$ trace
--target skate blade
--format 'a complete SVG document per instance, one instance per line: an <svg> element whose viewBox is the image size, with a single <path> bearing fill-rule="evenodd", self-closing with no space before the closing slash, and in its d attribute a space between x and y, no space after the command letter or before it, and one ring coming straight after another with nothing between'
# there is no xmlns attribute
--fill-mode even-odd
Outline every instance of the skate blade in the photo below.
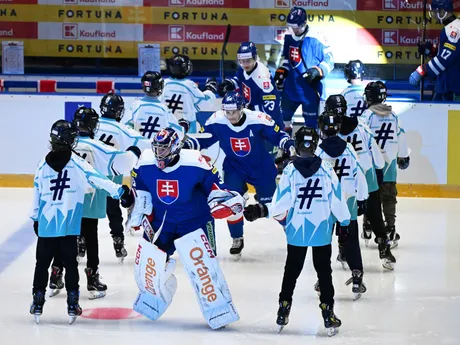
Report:
<svg viewBox="0 0 460 345"><path fill-rule="evenodd" d="M240 253L238 254L231 254L234 260L234 261L238 261L242 258L242 254Z"/></svg>
<svg viewBox="0 0 460 345"><path fill-rule="evenodd" d="M284 325L277 325L277 329L276 330L278 334L280 334L284 328L286 326Z"/></svg>
<svg viewBox="0 0 460 345"><path fill-rule="evenodd" d="M77 317L76 315L69 315L69 324L71 325L76 321Z"/></svg>
<svg viewBox="0 0 460 345"><path fill-rule="evenodd" d="M122 258L118 258L118 263L119 265L123 265L124 259L124 257L120 257Z"/></svg>
<svg viewBox="0 0 460 345"><path fill-rule="evenodd" d="M61 289L54 289L50 291L49 296L51 298L58 295L59 293L60 295Z"/></svg>
<svg viewBox="0 0 460 345"><path fill-rule="evenodd" d="M382 265L385 269L393 271L394 269L394 263L385 261L386 260L382 260Z"/></svg>
<svg viewBox="0 0 460 345"><path fill-rule="evenodd" d="M331 337L337 334L338 332L339 334L339 328L337 327L333 328L335 327L329 327L331 328L326 328L327 332L327 334L330 338Z"/></svg>
<svg viewBox="0 0 460 345"><path fill-rule="evenodd" d="M353 300L354 301L356 301L362 297L362 293L354 293Z"/></svg>
<svg viewBox="0 0 460 345"><path fill-rule="evenodd" d="M106 291L89 291L89 295L88 297L90 300L102 298L106 296Z"/></svg>
<svg viewBox="0 0 460 345"><path fill-rule="evenodd" d="M398 242L397 241L393 241L391 245L390 244L390 249L394 249L394 248L398 247Z"/></svg>
<svg viewBox="0 0 460 345"><path fill-rule="evenodd" d="M34 318L37 325L38 323L39 325L40 319L41 314L34 314Z"/></svg>

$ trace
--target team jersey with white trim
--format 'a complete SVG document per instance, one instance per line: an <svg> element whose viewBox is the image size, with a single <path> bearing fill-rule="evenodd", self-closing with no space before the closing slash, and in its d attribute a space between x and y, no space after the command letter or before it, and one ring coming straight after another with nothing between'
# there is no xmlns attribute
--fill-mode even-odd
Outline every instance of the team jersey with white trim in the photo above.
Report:
<svg viewBox="0 0 460 345"><path fill-rule="evenodd" d="M361 116L363 112L367 109L367 104L364 100L364 95L363 97L365 86L363 85L350 85L342 91L342 95L343 95L347 103L347 116L352 117L357 117Z"/></svg>
<svg viewBox="0 0 460 345"><path fill-rule="evenodd" d="M125 150L131 146L137 146L141 151L151 148L151 140L144 137L138 132L131 128L113 119L100 117L99 122L99 126L96 137L105 144L119 150Z"/></svg>

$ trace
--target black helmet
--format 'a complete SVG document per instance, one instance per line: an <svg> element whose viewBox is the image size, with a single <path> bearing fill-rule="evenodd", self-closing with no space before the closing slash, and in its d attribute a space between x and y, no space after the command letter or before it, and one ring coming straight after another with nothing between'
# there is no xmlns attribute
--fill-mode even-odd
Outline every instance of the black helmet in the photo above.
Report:
<svg viewBox="0 0 460 345"><path fill-rule="evenodd" d="M103 97L101 101L100 106L101 117L114 119L119 122L122 118L124 114L124 103L123 98L119 95L112 93L108 93Z"/></svg>
<svg viewBox="0 0 460 345"><path fill-rule="evenodd" d="M345 116L347 112L347 104L346 100L344 96L340 94L335 94L337 95L332 95L328 97L325 103L325 110L328 111L333 111L337 113L337 114L341 116Z"/></svg>
<svg viewBox="0 0 460 345"><path fill-rule="evenodd" d="M88 134L92 139L97 131L99 123L99 119L98 115L95 110L91 108L81 107L75 112L73 122L81 134Z"/></svg>
<svg viewBox="0 0 460 345"><path fill-rule="evenodd" d="M77 142L78 130L74 124L65 120L58 120L52 125L50 135L50 139L51 147L53 151L66 151L72 149L76 146Z"/></svg>
<svg viewBox="0 0 460 345"><path fill-rule="evenodd" d="M348 83L350 83L352 79L359 79L363 80L364 74L365 76L365 71L364 64L359 60L351 60L345 65L344 70L344 75L347 80Z"/></svg>
<svg viewBox="0 0 460 345"><path fill-rule="evenodd" d="M340 128L342 120L340 116L338 115L336 111L326 110L319 116L318 120L318 124L320 129L322 133L327 135L328 136L332 136L337 134L340 130Z"/></svg>
<svg viewBox="0 0 460 345"><path fill-rule="evenodd" d="M369 106L375 104L384 103L387 97L387 89L385 84L381 81L378 81L374 82L368 83L364 91L364 98L366 102Z"/></svg>
<svg viewBox="0 0 460 345"><path fill-rule="evenodd" d="M193 66L191 61L189 57L185 55L180 55L178 54L167 60L167 64L172 76L178 79L182 79L190 75L192 75L191 74L193 70Z"/></svg>
<svg viewBox="0 0 460 345"><path fill-rule="evenodd" d="M164 87L164 81L161 75L161 73L154 71L155 72L149 71L148 71L142 76L141 80L142 86L144 93L154 96L159 96L162 94Z"/></svg>
<svg viewBox="0 0 460 345"><path fill-rule="evenodd" d="M319 136L315 129L305 126L301 126L295 134L295 146L297 154L301 156L301 151L307 151L313 154L317 147L319 140Z"/></svg>

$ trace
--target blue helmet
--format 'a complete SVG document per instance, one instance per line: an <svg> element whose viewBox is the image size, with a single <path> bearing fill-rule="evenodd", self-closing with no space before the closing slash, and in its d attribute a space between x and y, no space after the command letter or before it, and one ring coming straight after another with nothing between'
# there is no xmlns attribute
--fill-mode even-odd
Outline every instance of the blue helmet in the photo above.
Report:
<svg viewBox="0 0 460 345"><path fill-rule="evenodd" d="M305 25L307 21L307 15L305 9L304 9L300 7L293 7L288 15L287 20L287 26L290 27L300 27Z"/></svg>
<svg viewBox="0 0 460 345"><path fill-rule="evenodd" d="M227 110L239 110L243 109L245 102L242 96L238 92L232 91L228 91L223 98L222 103L222 110L226 111Z"/></svg>
<svg viewBox="0 0 460 345"><path fill-rule="evenodd" d="M448 12L454 12L453 3L453 1L451 0L432 0L431 7L432 10L441 9L442 9Z"/></svg>
<svg viewBox="0 0 460 345"><path fill-rule="evenodd" d="M240 46L237 52L237 58L240 59L248 59L252 58L253 59L257 59L257 48L255 44L253 42L249 41L250 42L243 42Z"/></svg>
<svg viewBox="0 0 460 345"><path fill-rule="evenodd" d="M167 167L170 162L178 155L182 147L182 142L177 133L174 129L168 127L159 131L154 137L152 143L152 147L153 151L158 163L158 166L161 170Z"/></svg>

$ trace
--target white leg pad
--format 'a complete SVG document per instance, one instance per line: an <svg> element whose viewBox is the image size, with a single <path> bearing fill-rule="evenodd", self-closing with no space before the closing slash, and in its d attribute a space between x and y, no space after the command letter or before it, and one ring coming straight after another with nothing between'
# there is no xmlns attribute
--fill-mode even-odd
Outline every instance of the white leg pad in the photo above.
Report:
<svg viewBox="0 0 460 345"><path fill-rule="evenodd" d="M157 320L164 313L171 303L177 288L177 280L173 273L175 269L176 263L174 259L171 259L166 263L167 256L165 252L159 250L157 246L141 238L139 242L136 254L134 272L136 282L140 291L133 308L137 312L152 320Z"/></svg>
<svg viewBox="0 0 460 345"><path fill-rule="evenodd" d="M239 316L233 303L231 295L222 271L203 230L199 229L174 241L178 253L195 291L203 315L209 325L213 329L217 329L239 320Z"/></svg>

